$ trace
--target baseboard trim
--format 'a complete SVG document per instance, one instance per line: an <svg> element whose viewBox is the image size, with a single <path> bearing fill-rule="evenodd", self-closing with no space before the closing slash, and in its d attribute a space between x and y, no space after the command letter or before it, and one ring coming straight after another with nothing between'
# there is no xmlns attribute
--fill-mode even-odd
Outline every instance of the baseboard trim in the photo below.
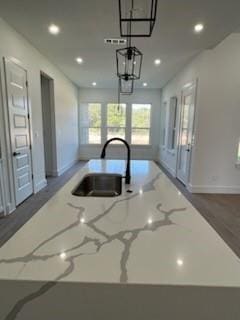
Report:
<svg viewBox="0 0 240 320"><path fill-rule="evenodd" d="M7 203L6 208L6 215L8 215L12 213L16 210L16 208L15 204L11 203Z"/></svg>
<svg viewBox="0 0 240 320"><path fill-rule="evenodd" d="M195 185L189 184L188 188L189 192L194 193L204 193L221 194L240 194L240 186L213 186Z"/></svg>
<svg viewBox="0 0 240 320"><path fill-rule="evenodd" d="M54 174L55 172L57 176L60 176L74 165L80 160L78 159L75 160L71 162L67 165L61 168L60 170L54 171Z"/></svg>
<svg viewBox="0 0 240 320"><path fill-rule="evenodd" d="M35 185L34 191L35 195L37 193L42 189L47 186L47 181L48 180L44 179L43 180L39 182Z"/></svg>
<svg viewBox="0 0 240 320"><path fill-rule="evenodd" d="M47 177L50 176L56 176L57 175L57 171L46 171L46 175Z"/></svg>

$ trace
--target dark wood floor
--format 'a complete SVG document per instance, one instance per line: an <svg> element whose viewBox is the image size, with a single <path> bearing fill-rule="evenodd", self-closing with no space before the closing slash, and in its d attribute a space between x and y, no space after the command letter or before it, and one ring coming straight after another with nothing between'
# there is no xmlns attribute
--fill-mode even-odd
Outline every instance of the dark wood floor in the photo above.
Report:
<svg viewBox="0 0 240 320"><path fill-rule="evenodd" d="M215 230L223 239L228 245L236 254L240 259L240 195L206 194L193 194L189 193L185 187L181 182L174 178L160 165L159 166L161 169L192 204Z"/></svg>
<svg viewBox="0 0 240 320"><path fill-rule="evenodd" d="M191 194L186 189L179 181L171 176L164 168L160 166L161 168L170 179L192 204L224 240L240 259L240 195L198 194ZM0 247L12 236L61 188L86 162L79 162L60 177L54 178L50 178L48 181L48 186L35 195L26 200L23 204L21 204L13 214L5 218L0 219Z"/></svg>
<svg viewBox="0 0 240 320"><path fill-rule="evenodd" d="M61 176L59 177L54 177L48 178L48 185L38 193L32 196L25 201L10 215L6 217L0 219L0 247L18 231L38 210L72 177L86 162L80 161Z"/></svg>

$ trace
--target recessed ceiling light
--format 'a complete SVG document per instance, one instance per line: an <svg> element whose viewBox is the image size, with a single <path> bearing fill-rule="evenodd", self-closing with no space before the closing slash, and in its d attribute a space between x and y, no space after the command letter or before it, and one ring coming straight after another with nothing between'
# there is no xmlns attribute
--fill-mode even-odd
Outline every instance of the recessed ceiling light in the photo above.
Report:
<svg viewBox="0 0 240 320"><path fill-rule="evenodd" d="M76 61L78 64L82 64L83 63L83 59L81 57L77 57L76 60Z"/></svg>
<svg viewBox="0 0 240 320"><path fill-rule="evenodd" d="M154 63L156 64L154 65L160 65L161 64L161 60L159 59L155 59Z"/></svg>
<svg viewBox="0 0 240 320"><path fill-rule="evenodd" d="M98 83L94 82L93 81L92 86L96 86L97 84Z"/></svg>
<svg viewBox="0 0 240 320"><path fill-rule="evenodd" d="M48 27L49 33L50 33L54 35L55 35L59 34L60 30L59 26L55 25L56 24L52 24Z"/></svg>
<svg viewBox="0 0 240 320"><path fill-rule="evenodd" d="M182 259L178 259L177 262L178 267L179 266L183 266L184 263Z"/></svg>
<svg viewBox="0 0 240 320"><path fill-rule="evenodd" d="M148 85L145 81L143 84L144 87L147 87Z"/></svg>
<svg viewBox="0 0 240 320"><path fill-rule="evenodd" d="M194 31L197 33L199 33L203 31L204 29L204 25L201 23L199 23L194 26Z"/></svg>

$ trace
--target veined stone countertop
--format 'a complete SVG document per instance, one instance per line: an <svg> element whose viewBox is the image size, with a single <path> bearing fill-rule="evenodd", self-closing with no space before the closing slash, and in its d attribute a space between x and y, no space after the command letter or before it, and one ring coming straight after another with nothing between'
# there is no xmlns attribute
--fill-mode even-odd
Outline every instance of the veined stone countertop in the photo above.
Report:
<svg viewBox="0 0 240 320"><path fill-rule="evenodd" d="M122 195L114 198L89 198L72 196L71 192L86 174L92 172L125 173L125 161L117 160L92 160L82 169L21 228L0 250L0 320L77 320L81 319L88 320L152 320L161 319L172 320L177 319L194 320L240 320L240 262L238 258L211 227L178 190L160 169L152 161L131 161L132 181L131 187L124 184ZM127 193L128 188L134 192Z"/></svg>
<svg viewBox="0 0 240 320"><path fill-rule="evenodd" d="M40 209L38 213L11 238L0 250L0 280L29 280L51 282L118 283L149 284L240 287L240 262L238 258L199 213L186 199L152 161L131 161L132 185L127 187L123 182L123 191L121 196L112 198L102 198L80 197L73 196L71 192L85 174L91 172L124 173L126 163L122 160L91 160L51 199ZM126 193L127 189L131 189L133 193Z"/></svg>

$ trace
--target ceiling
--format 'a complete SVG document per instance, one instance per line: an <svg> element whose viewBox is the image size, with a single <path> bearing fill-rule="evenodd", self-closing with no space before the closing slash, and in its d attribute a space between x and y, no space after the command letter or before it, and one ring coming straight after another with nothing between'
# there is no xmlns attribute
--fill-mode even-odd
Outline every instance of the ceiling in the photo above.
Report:
<svg viewBox="0 0 240 320"><path fill-rule="evenodd" d="M31 42L35 47L60 69L76 84L81 87L91 87L94 80L99 88L111 88L117 86L115 60L115 49L120 47L104 44L104 38L119 37L118 6L118 0L43 0L39 1L27 0L0 0L0 16L4 19ZM159 0L157 22L152 37L137 39L132 42L144 53L142 79L137 82L137 87L142 87L142 82L147 82L149 88L162 88L190 59L203 50L213 47L229 34L239 28L240 22L239 16L240 8L240 0ZM56 36L48 34L48 26L51 22L60 26L62 32ZM205 24L205 31L197 36L193 31L193 26L200 21ZM84 59L83 65L78 65L75 60L78 55ZM159 57L162 61L160 66L156 67L153 61Z"/></svg>

